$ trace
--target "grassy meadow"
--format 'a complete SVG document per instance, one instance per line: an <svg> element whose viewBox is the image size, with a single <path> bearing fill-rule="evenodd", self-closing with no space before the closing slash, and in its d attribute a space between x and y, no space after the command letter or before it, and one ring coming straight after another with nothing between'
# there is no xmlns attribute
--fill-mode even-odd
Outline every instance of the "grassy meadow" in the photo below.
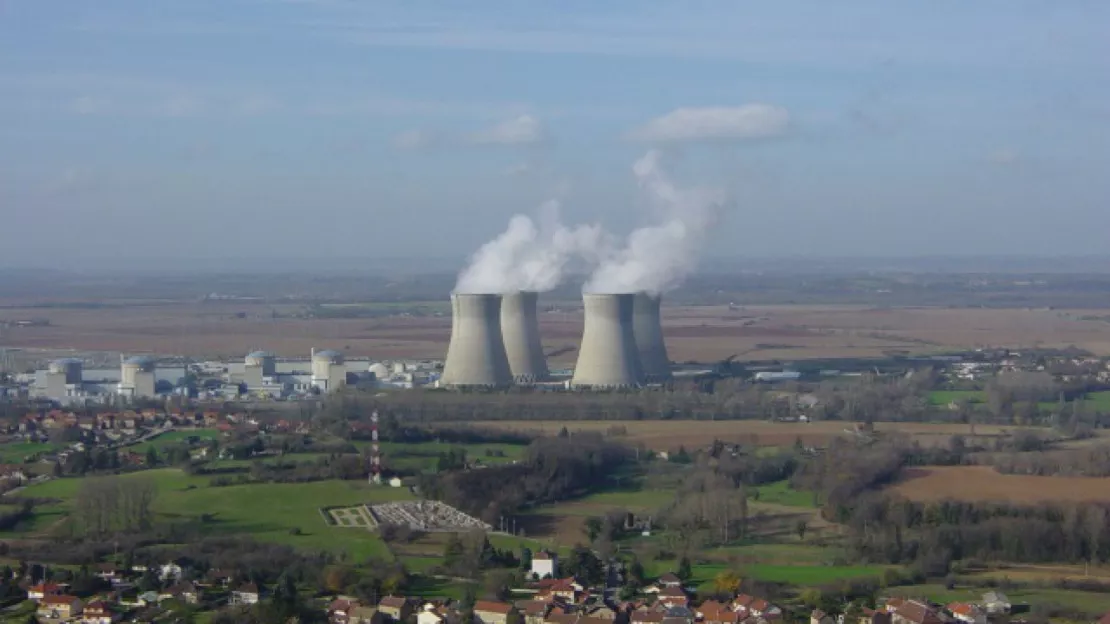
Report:
<svg viewBox="0 0 1110 624"><path fill-rule="evenodd" d="M258 540L285 544L300 548L345 553L355 561L372 556L388 556L388 550L376 534L362 529L327 526L320 511L322 507L354 505L412 498L407 489L374 487L362 482L333 480L293 484L257 483L219 487L209 486L210 476L192 477L177 469L166 468L125 475L123 479L151 479L159 491L153 507L160 520L200 519L203 513L208 515L211 534L247 534ZM35 521L23 529L28 533L66 532L82 480L66 478L29 486L20 495L60 499L58 503L37 508Z"/></svg>

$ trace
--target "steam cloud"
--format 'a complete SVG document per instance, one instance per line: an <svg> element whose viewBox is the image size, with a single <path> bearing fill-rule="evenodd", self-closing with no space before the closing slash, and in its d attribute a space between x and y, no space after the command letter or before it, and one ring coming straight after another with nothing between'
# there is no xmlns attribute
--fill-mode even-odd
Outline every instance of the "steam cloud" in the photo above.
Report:
<svg viewBox="0 0 1110 624"><path fill-rule="evenodd" d="M584 292L605 293L621 293L645 291L656 295L679 285L696 267L699 251L708 232L716 222L726 200L725 194L720 190L696 188L680 189L673 184L661 167L659 150L650 150L632 167L640 186L660 209L661 219L659 223L638 229L629 234L622 249L600 249L601 257L598 267L584 286Z"/></svg>
<svg viewBox="0 0 1110 624"><path fill-rule="evenodd" d="M468 266L461 272L455 288L456 293L490 293L505 294L523 291L545 292L553 289L560 284L570 263L576 258L592 259L595 266L601 255L600 250L611 246L610 238L599 226L583 225L571 228L562 225L559 218L560 203L556 200L549 200L541 206L536 221L525 215L513 216L504 232L474 253Z"/></svg>

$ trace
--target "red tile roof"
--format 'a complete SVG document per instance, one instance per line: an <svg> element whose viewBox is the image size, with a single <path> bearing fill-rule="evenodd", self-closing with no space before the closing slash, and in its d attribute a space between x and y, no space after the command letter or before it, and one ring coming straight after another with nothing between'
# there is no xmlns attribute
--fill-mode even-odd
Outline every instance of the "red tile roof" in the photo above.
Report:
<svg viewBox="0 0 1110 624"><path fill-rule="evenodd" d="M507 603L491 601L479 600L474 603L474 611L479 612L496 613L506 615L512 610L512 605Z"/></svg>

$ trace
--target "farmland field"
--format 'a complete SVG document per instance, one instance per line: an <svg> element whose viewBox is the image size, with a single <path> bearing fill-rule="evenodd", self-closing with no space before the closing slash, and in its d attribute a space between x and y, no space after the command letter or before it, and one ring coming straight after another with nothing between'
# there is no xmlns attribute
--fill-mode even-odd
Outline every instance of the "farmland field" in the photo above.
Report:
<svg viewBox="0 0 1110 624"><path fill-rule="evenodd" d="M1060 589L1012 589L1005 592L1014 604L1071 606L1094 616L1110 611L1110 594ZM949 590L942 585L927 584L921 585L888 588L885 593L892 596L901 596L915 598L926 598L943 604L955 601L978 601L987 589L979 588L956 588Z"/></svg>
<svg viewBox="0 0 1110 624"><path fill-rule="evenodd" d="M930 404L940 406L945 406L958 401L965 401L971 404L982 403L986 403L986 396L985 392L977 390L937 390L929 393L928 398Z"/></svg>
<svg viewBox="0 0 1110 624"><path fill-rule="evenodd" d="M633 443L642 443L649 448L657 450L675 450L681 445L690 449L710 444L715 440L765 446L790 446L799 438L806 444L825 445L832 438L843 435L854 426L851 422L829 421L806 423L791 423L745 420L698 421L694 424L688 421L647 421L620 421L620 425L628 431L625 439ZM538 431L552 436L565 427L570 431L606 431L615 423L607 421L480 421L484 427L521 431ZM971 427L962 424L896 423L875 423L876 431L898 431L912 435L924 444L946 442L953 435L970 435ZM1005 435L1019 428L993 425L975 425L975 435Z"/></svg>
<svg viewBox="0 0 1110 624"><path fill-rule="evenodd" d="M51 452L61 448L61 445L50 443L24 442L18 442L0 445L0 463L22 463L25 458L31 455L38 453Z"/></svg>
<svg viewBox="0 0 1110 624"><path fill-rule="evenodd" d="M45 317L51 325L12 329L5 338L5 346L30 350L134 352L237 358L260 345L284 357L304 356L314 347L329 345L352 357L393 358L443 358L451 327L444 300L397 305L384 302L356 302L346 307L369 307L387 313L397 308L429 314L421 317L402 314L369 318L303 318L304 305L282 303L152 300L111 302L110 307L21 308L19 300L7 300L6 317ZM982 346L1024 346L1038 343L1045 348L1073 345L1101 354L1110 354L1110 325L1081 310L946 308L942 307L888 308L846 305L763 305L732 308L725 306L663 306L663 322L670 355L677 360L717 361L736 354L740 359L783 360L841 357L878 357L892 351L921 353ZM573 363L583 324L579 301L570 301L566 307L539 316L546 351L558 353L551 362L557 366Z"/></svg>
<svg viewBox="0 0 1110 624"><path fill-rule="evenodd" d="M762 503L769 503L795 507L816 508L815 499L813 492L797 490L790 487L789 482L784 480L754 488L758 496L757 500Z"/></svg>
<svg viewBox="0 0 1110 624"><path fill-rule="evenodd" d="M158 469L129 475L121 478L148 478L153 480L159 490L153 509L162 519L197 518L202 514L211 514L211 533L216 534L248 534L260 540L286 544L301 548L339 552L344 551L359 558L388 553L378 536L372 532L327 525L320 512L320 507L345 506L412 498L406 489L373 487L361 482L334 480L292 484L250 484L211 488L208 477L191 477L176 469ZM29 486L21 495L57 498L63 502L41 509L56 523L72 514L74 500L81 485L81 480L66 478ZM46 530L42 523L35 523L34 530ZM302 534L292 535L294 529Z"/></svg>
<svg viewBox="0 0 1110 624"><path fill-rule="evenodd" d="M906 469L901 479L889 489L912 500L925 501L946 499L1027 503L1060 501L1060 502L1110 501L1110 478L1078 477L1057 477L1002 474L987 466L935 466Z"/></svg>

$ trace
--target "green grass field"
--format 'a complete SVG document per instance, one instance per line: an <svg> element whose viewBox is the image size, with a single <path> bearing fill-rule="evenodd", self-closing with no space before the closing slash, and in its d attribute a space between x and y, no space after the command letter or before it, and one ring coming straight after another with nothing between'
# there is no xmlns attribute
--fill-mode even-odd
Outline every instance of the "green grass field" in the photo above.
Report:
<svg viewBox="0 0 1110 624"><path fill-rule="evenodd" d="M805 508L816 508L814 493L807 491L793 489L787 480L784 480L753 488L758 494L758 502Z"/></svg>
<svg viewBox="0 0 1110 624"><path fill-rule="evenodd" d="M62 448L62 445L51 443L21 442L0 445L0 463L8 463L12 464L23 463L26 457L30 456L37 453L50 452Z"/></svg>
<svg viewBox="0 0 1110 624"><path fill-rule="evenodd" d="M757 563L740 564L716 563L700 563L691 566L692 575L691 584L697 587L700 592L711 592L714 578L723 571L733 570L742 578L750 578L761 581L804 586L813 586L831 584L844 579L879 576L884 568L879 566L794 565ZM667 572L675 572L678 568L678 561L674 560L645 563L645 570L649 575L658 576Z"/></svg>
<svg viewBox="0 0 1110 624"><path fill-rule="evenodd" d="M675 495L674 491L658 489L659 490L613 491L595 493L572 501L576 503L591 505L608 506L627 509L633 511L657 509L671 503L674 499Z"/></svg>
<svg viewBox="0 0 1110 624"><path fill-rule="evenodd" d="M1085 406L1104 412L1110 411L1110 391L1105 391L1101 392L1096 392L1088 394L1085 401Z"/></svg>
<svg viewBox="0 0 1110 624"><path fill-rule="evenodd" d="M128 475L122 478L151 478L158 486L158 496L154 504L155 511L164 519L194 519L205 513L213 515L212 534L248 534L259 540L286 544L300 548L346 553L355 562L371 556L388 556L388 550L376 534L358 529L328 526L319 511L320 507L343 506L412 498L407 489L374 487L359 481L341 481L335 480L293 484L252 484L222 487L208 487L209 477L191 477L176 469L159 469ZM64 502L41 509L53 524L72 512L72 503L81 484L81 479L59 479L29 487L24 491L27 496L60 498ZM32 530L45 530L44 522L35 521ZM300 529L302 535L291 535L292 529Z"/></svg>
<svg viewBox="0 0 1110 624"><path fill-rule="evenodd" d="M846 579L866 577L877 577L882 574L884 568L880 566L789 565L759 564L751 564L742 567L742 574L766 582L787 583L793 585L820 585L831 584Z"/></svg>
<svg viewBox="0 0 1110 624"><path fill-rule="evenodd" d="M165 432L146 442L129 447L127 449L133 452L146 453L151 446L158 450L171 445L180 444L185 444L188 439L193 437L203 440L219 440L221 436L220 431L213 429L197 429L193 430L177 430Z"/></svg>
<svg viewBox="0 0 1110 624"><path fill-rule="evenodd" d="M758 563L780 565L825 565L842 553L841 549L835 547L800 544L754 543L735 546L718 547L713 550L713 555L738 560L741 564L750 563Z"/></svg>
<svg viewBox="0 0 1110 624"><path fill-rule="evenodd" d="M435 471L440 455L456 448L461 448L466 451L468 461L477 461L489 465L504 464L519 460L523 455L526 446L520 445L491 443L487 444L456 444L440 442L406 443L382 442L381 447L383 454L383 462L387 468L410 471ZM355 441L355 446L361 449L370 445L369 441ZM500 455L486 455L490 450Z"/></svg>
<svg viewBox="0 0 1110 624"><path fill-rule="evenodd" d="M1012 589L1005 592L1013 604L1070 606L1084 611L1093 616L1097 616L1110 611L1110 594L1072 590L1052 589ZM950 590L939 584L919 585L889 588L885 593L892 596L926 598L943 604L954 601L970 601L979 600L986 589L980 588L957 588Z"/></svg>
<svg viewBox="0 0 1110 624"><path fill-rule="evenodd" d="M966 401L970 404L978 404L986 402L986 392L977 390L937 390L929 393L928 397L929 403L935 406L946 406L954 402L962 400Z"/></svg>

